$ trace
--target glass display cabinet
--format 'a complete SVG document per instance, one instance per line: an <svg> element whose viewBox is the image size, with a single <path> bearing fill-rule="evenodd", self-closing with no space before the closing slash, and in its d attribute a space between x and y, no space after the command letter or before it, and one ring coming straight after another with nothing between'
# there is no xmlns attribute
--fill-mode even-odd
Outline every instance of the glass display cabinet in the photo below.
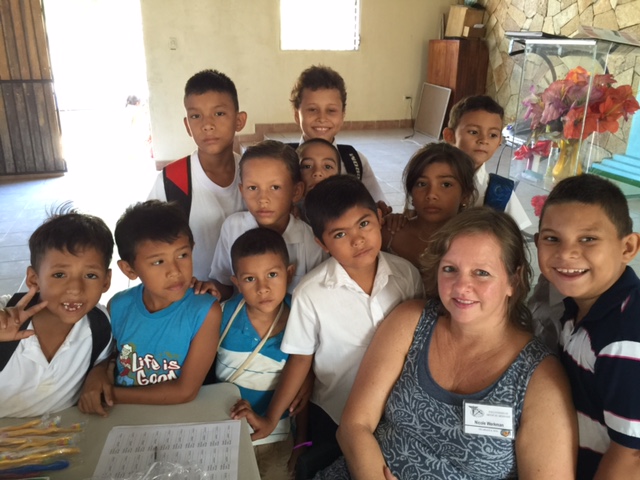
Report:
<svg viewBox="0 0 640 480"><path fill-rule="evenodd" d="M628 142L630 117L638 108L638 103L632 92L636 55L640 50L631 46L598 39L541 38L524 38L520 36L511 38L510 54L524 54L515 122L509 131L512 138L506 137L513 147L509 176L516 181L524 181L549 191L560 179L587 172L594 172L607 176L604 160L624 157ZM635 174L640 187L640 167L636 173L628 173L631 179Z"/></svg>

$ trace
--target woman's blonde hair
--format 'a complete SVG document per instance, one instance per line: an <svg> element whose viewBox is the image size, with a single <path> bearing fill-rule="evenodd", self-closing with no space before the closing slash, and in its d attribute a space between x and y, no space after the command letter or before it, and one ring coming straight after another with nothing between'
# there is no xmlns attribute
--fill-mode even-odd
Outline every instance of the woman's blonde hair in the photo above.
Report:
<svg viewBox="0 0 640 480"><path fill-rule="evenodd" d="M513 289L513 295L509 298L507 308L507 315L510 322L528 331L532 331L532 321L531 314L525 303L530 287L532 274L524 239L516 223L509 215L487 207L475 207L463 211L451 219L438 231L432 236L428 247L422 255L420 261L423 271L427 298L439 299L438 286L437 282L440 262L450 247L454 239L461 235L469 235L483 233L487 233L493 236L501 246L501 258Z"/></svg>

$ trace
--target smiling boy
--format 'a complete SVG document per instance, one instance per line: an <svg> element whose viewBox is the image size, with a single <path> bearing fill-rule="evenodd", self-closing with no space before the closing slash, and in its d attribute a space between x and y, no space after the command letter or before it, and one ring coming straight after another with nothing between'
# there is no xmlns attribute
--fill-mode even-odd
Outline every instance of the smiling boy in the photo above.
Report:
<svg viewBox="0 0 640 480"><path fill-rule="evenodd" d="M76 404L82 383L89 368L107 358L113 348L108 317L104 308L96 306L101 296L110 287L111 273L109 267L113 250L113 238L107 226L100 218L70 210L54 214L33 233L29 240L31 263L27 270L26 283L30 290L12 308L0 308L0 343L0 358L7 363L0 370L0 417L9 416L21 417L41 415L62 410ZM6 307L9 296L0 298L0 307ZM99 341L99 332L104 332L104 342ZM16 342L9 351L10 342Z"/></svg>
<svg viewBox="0 0 640 480"><path fill-rule="evenodd" d="M601 177L585 174L563 180L555 186L544 205L540 218L540 229L535 238L541 272L565 298L565 312L561 321L560 344L562 348L562 360L570 379L574 402L578 415L580 449L578 459L578 479L640 479L640 355L640 281L628 263L636 256L640 245L640 235L634 233L626 199L618 187Z"/></svg>
<svg viewBox="0 0 640 480"><path fill-rule="evenodd" d="M303 142L313 138L321 138L335 145L340 152L342 162L341 171L355 176L362 181L379 205L386 210L386 198L368 161L362 153L357 151L350 145L337 145L335 136L341 131L346 113L347 95L345 83L341 75L330 67L319 65L314 65L303 71L296 81L290 95L290 101L294 109L294 119L301 129ZM384 215L390 212L384 211Z"/></svg>

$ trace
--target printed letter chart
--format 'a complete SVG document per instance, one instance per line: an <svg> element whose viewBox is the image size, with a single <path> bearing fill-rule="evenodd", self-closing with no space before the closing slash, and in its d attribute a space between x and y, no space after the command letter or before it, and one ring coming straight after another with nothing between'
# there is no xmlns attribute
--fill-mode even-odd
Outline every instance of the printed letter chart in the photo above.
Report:
<svg viewBox="0 0 640 480"><path fill-rule="evenodd" d="M146 473L156 461L176 463L184 467L197 466L208 474L212 480L237 480L240 431L240 421L233 420L220 422L201 424L182 424L115 427L110 431L93 477L117 479L127 478L136 473Z"/></svg>

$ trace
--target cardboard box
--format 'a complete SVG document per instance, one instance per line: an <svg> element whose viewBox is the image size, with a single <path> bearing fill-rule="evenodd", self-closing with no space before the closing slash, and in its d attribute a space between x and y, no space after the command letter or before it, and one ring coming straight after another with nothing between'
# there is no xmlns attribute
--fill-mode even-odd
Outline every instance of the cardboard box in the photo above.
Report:
<svg viewBox="0 0 640 480"><path fill-rule="evenodd" d="M471 35L475 33L473 26L477 24L483 24L484 10L476 9L457 5L450 7L445 33L445 37L462 37ZM465 36L465 27L469 27L467 34Z"/></svg>
<svg viewBox="0 0 640 480"><path fill-rule="evenodd" d="M466 26L465 26L463 30L463 37L474 38L483 38L486 34L486 27L484 26L477 28Z"/></svg>

